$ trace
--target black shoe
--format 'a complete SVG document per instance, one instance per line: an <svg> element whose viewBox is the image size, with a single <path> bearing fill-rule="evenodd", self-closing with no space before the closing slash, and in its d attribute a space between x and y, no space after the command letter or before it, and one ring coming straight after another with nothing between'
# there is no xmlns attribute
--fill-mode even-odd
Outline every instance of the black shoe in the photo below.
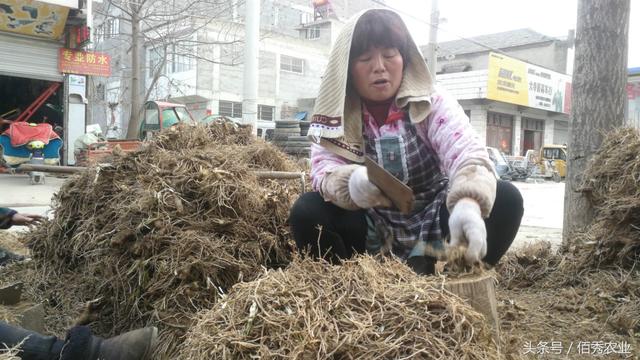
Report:
<svg viewBox="0 0 640 360"><path fill-rule="evenodd" d="M156 327L147 327L130 331L112 338L104 339L96 336L92 336L89 328L85 326L76 326L69 331L65 347L60 357L61 360L73 359L102 360L141 360L150 358L156 345L158 331Z"/></svg>

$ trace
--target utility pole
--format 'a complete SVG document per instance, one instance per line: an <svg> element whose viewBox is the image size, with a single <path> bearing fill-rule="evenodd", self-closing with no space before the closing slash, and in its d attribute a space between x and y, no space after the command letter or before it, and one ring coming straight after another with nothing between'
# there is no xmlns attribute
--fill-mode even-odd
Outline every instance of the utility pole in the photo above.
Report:
<svg viewBox="0 0 640 360"><path fill-rule="evenodd" d="M427 52L426 56L427 58L427 64L430 72L434 80L436 75L437 67L436 69L437 61L437 35L440 17L438 0L431 0L431 12L430 21L431 27L429 33L429 40Z"/></svg>
<svg viewBox="0 0 640 360"><path fill-rule="evenodd" d="M571 233L575 230L581 230L590 224L593 218L593 209L583 186L585 180L583 174L589 161L600 147L603 139L602 133L624 125L627 102L626 91L630 0L580 0L578 6L577 27L572 92L572 110L569 128L568 161L568 172L565 186L563 240L565 244L569 244Z"/></svg>
<svg viewBox="0 0 640 360"><path fill-rule="evenodd" d="M93 23L93 0L88 0L86 3L86 26L88 30L88 39L84 49L88 50L94 50L93 35L94 28ZM85 85L86 92L85 94L87 99L94 100L94 93L92 77L91 75L85 75L86 80ZM85 124L93 124L93 107L90 101L85 105Z"/></svg>
<svg viewBox="0 0 640 360"><path fill-rule="evenodd" d="M243 99L242 109L243 117L243 123L251 125L253 133L257 135L257 107L258 85L258 67L259 45L260 6L260 0L246 0L245 29L244 60Z"/></svg>
<svg viewBox="0 0 640 360"><path fill-rule="evenodd" d="M95 0L88 0L86 3L86 12L87 10L86 19L86 25L89 31L88 34L88 39L87 46L88 50L92 50L94 49L94 45L93 40L94 40L93 35L94 28L93 23L93 1Z"/></svg>

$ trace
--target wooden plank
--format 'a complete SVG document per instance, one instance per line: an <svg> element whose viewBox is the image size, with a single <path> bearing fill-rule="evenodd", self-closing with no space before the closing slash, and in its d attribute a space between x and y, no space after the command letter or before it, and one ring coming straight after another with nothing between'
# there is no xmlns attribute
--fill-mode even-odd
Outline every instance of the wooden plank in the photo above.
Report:
<svg viewBox="0 0 640 360"><path fill-rule="evenodd" d="M87 167L63 166L54 165L32 164L22 164L17 167L16 172L22 172L39 171L43 172L64 173L68 174L77 173L83 171L87 169Z"/></svg>

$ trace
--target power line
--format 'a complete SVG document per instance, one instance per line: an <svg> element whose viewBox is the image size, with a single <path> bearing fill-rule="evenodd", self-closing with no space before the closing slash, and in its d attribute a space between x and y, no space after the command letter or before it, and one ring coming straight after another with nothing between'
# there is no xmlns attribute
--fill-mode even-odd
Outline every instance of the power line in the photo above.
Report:
<svg viewBox="0 0 640 360"><path fill-rule="evenodd" d="M439 30L446 32L462 40L464 40L492 51L525 62L529 63L529 61L517 57L511 54L506 53L500 49L490 46L476 40L459 35L453 32L438 25L434 25L430 22L420 18L410 13L400 10L389 5L380 0L371 0L375 3L389 9L418 21L431 27L435 27Z"/></svg>

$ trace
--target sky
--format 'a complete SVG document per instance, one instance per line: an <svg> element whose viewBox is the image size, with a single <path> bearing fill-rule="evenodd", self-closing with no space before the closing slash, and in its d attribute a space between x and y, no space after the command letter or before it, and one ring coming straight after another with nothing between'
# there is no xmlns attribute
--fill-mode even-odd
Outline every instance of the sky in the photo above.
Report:
<svg viewBox="0 0 640 360"><path fill-rule="evenodd" d="M576 29L577 5L578 0L439 0L440 16L441 21L438 32L438 41L457 40L461 37L469 37L524 28L530 28L542 34L555 37L566 36L570 29ZM420 46L427 44L429 35L429 22L431 6L431 0L386 0L387 4L400 12L413 36ZM629 36L629 50L628 67L640 67L640 1L632 0L631 5Z"/></svg>

